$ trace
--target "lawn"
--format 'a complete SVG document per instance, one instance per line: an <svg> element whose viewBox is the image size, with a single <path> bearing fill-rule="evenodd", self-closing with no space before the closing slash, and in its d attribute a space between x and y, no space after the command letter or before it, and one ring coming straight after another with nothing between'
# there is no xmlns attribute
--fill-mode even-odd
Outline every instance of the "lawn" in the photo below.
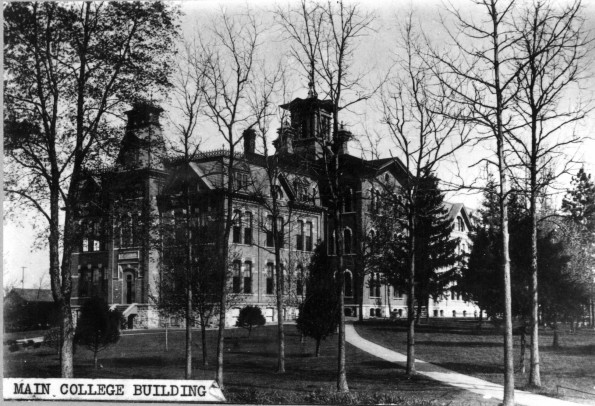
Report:
<svg viewBox="0 0 595 406"><path fill-rule="evenodd" d="M426 326L420 325L417 329L415 340L416 356L420 359L460 372L503 385L503 337L497 330L489 326L477 331L475 322L450 324L444 323ZM595 331L584 329L575 334L563 333L560 338L562 349L552 349L552 331L540 330L540 350L541 376L543 388L534 392L589 404L595 404ZM404 324L388 321L371 321L356 325L356 330L364 338L406 354L406 328ZM515 386L519 389L532 390L527 387L528 378L529 350L527 347L527 373L523 375L518 370L515 376ZM520 353L520 338L515 335L515 365L518 365ZM594 393L592 394L581 393L572 389Z"/></svg>
<svg viewBox="0 0 595 406"><path fill-rule="evenodd" d="M268 326L254 331L249 339L245 330L228 329L225 350L225 395L230 402L245 403L382 403L444 405L496 405L496 401L487 401L477 395L421 377L406 379L403 369L347 345L347 366L349 387L354 395L348 398L335 398L334 387L337 361L336 352L336 336L322 343L320 358L313 357L314 343L309 339L302 345L296 327L289 325L287 329L286 360L286 374L276 374L276 327ZM169 351L164 351L164 332L151 330L137 330L123 335L118 344L99 355L102 368L94 370L91 353L85 349L78 349L75 356L75 376L82 378L148 378L181 379L184 375L183 330L169 331ZM5 345L5 377L59 377L57 356L48 348L29 348L10 353ZM203 368L200 362L200 331L195 331L196 362L195 379L213 379L215 360L215 331L209 331L209 367Z"/></svg>

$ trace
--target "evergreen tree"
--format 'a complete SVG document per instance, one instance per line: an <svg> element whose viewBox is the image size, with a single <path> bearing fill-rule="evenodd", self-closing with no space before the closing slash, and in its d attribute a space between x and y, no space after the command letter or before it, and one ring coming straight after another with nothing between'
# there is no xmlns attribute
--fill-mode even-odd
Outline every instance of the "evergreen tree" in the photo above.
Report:
<svg viewBox="0 0 595 406"><path fill-rule="evenodd" d="M265 317L264 317L260 308L256 306L246 306L240 310L237 322L236 323L237 326L248 330L248 337L250 337L251 333L253 327L265 325L266 321Z"/></svg>
<svg viewBox="0 0 595 406"><path fill-rule="evenodd" d="M104 299L97 297L92 297L81 305L81 314L77 324L75 335L75 342L79 345L85 346L93 352L94 364L96 369L98 366L98 353L113 344L117 343L120 337L120 325L124 322L122 314L117 310L110 310Z"/></svg>
<svg viewBox="0 0 595 406"><path fill-rule="evenodd" d="M419 180L420 188L415 201L417 213L414 230L416 240L415 251L415 297L417 304L417 317L419 318L422 306L427 305L429 297L437 298L442 295L447 287L458 278L458 267L454 266L462 259L457 253L458 239L450 238L454 225L448 214L448 210L444 205L444 195L438 188L438 178L433 174L428 174ZM403 212L407 210L407 203L387 196L387 198L380 199L378 211L373 217L374 235L369 248L375 253L370 260L371 267L382 274L385 281L395 287L406 286L408 278L407 265L409 256L407 240L409 234L408 223L404 218ZM375 279L372 283L378 283Z"/></svg>
<svg viewBox="0 0 595 406"><path fill-rule="evenodd" d="M300 311L297 320L297 329L305 336L313 338L316 342L316 358L320 353L320 347L321 341L325 339L336 331L339 321L339 308L337 287L337 283L332 272L332 264L327 255L325 244L318 244L312 257L309 267L309 272L306 284L306 299L300 307Z"/></svg>
<svg viewBox="0 0 595 406"><path fill-rule="evenodd" d="M449 211L444 205L444 195L439 189L439 179L433 174L427 174L420 182L420 188L416 202L418 213L417 223L415 229L417 236L416 243L416 297L418 309L417 318L419 319L422 305L428 306L429 297L436 299L443 295L448 286L458 278L459 267L455 266L462 258L456 251L460 240L451 238L451 234L454 228L454 223L449 216Z"/></svg>

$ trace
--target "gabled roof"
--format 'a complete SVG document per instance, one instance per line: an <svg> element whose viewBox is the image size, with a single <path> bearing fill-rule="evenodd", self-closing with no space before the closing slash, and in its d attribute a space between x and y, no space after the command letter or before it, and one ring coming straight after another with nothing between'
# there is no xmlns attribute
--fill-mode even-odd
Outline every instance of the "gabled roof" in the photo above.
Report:
<svg viewBox="0 0 595 406"><path fill-rule="evenodd" d="M29 289L13 288L9 294L16 294L21 298L28 302L53 302L52 294L50 289Z"/></svg>
<svg viewBox="0 0 595 406"><path fill-rule="evenodd" d="M456 203L444 202L444 206L449 210L448 217L454 222L459 214L460 214L466 223L467 227L470 228L473 226L469 217L468 210L462 203Z"/></svg>

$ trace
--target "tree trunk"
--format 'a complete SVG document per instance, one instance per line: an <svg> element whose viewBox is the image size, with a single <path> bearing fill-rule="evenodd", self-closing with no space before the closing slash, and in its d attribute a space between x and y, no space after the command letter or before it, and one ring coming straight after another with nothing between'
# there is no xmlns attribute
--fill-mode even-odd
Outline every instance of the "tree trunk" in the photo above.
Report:
<svg viewBox="0 0 595 406"><path fill-rule="evenodd" d="M200 318L201 327L202 349L203 366L205 367L208 366L207 351L206 327L206 323L205 323L203 311L201 311Z"/></svg>
<svg viewBox="0 0 595 406"><path fill-rule="evenodd" d="M532 157L531 170L531 184L530 207L531 231L531 321L530 319L531 326L530 369L529 386L537 387L541 387L539 351L539 307L538 288L537 235L537 216L536 207L537 179L536 158ZM536 128L532 125L532 141L535 145L536 135ZM533 152L537 148L533 145Z"/></svg>
<svg viewBox="0 0 595 406"><path fill-rule="evenodd" d="M415 305L414 301L415 295L415 251L416 247L415 240L415 213L414 208L410 208L408 221L409 227L409 242L408 287L407 308L408 306L407 326L407 352L406 373L408 377L414 376L416 372L415 367ZM413 202L414 200L411 196L409 201Z"/></svg>
<svg viewBox="0 0 595 406"><path fill-rule="evenodd" d="M526 333L524 325L521 331L520 340L521 347L520 350L520 372L521 374L525 374L526 370L525 362L526 340Z"/></svg>
<svg viewBox="0 0 595 406"><path fill-rule="evenodd" d="M315 356L318 358L320 355L320 351L321 339L316 339L316 347Z"/></svg>
<svg viewBox="0 0 595 406"><path fill-rule="evenodd" d="M279 216L275 215L273 219L273 229L275 245L276 277L276 303L278 316L277 325L277 342L278 346L277 373L285 373L285 349L283 317L284 315L283 297L284 289L284 276L282 271L280 250L282 240L284 236L279 234L278 224L277 224Z"/></svg>
<svg viewBox="0 0 595 406"><path fill-rule="evenodd" d="M94 369L98 370L98 351L96 350L94 350Z"/></svg>
<svg viewBox="0 0 595 406"><path fill-rule="evenodd" d="M186 350L185 379L192 379L192 290L190 282L187 288L186 315L186 330L185 328Z"/></svg>
<svg viewBox="0 0 595 406"><path fill-rule="evenodd" d="M557 323L554 323L553 326L553 342L552 344L553 348L557 349L560 348L559 336L559 332Z"/></svg>
<svg viewBox="0 0 595 406"><path fill-rule="evenodd" d="M342 221L339 207L334 207L334 218L337 232L335 240L337 245L337 264L336 271L339 287L339 314L338 353L338 365L337 388L337 392L349 392L346 374L346 357L345 353L346 349L345 340L345 321L344 300L345 294L344 261L343 251L344 245Z"/></svg>

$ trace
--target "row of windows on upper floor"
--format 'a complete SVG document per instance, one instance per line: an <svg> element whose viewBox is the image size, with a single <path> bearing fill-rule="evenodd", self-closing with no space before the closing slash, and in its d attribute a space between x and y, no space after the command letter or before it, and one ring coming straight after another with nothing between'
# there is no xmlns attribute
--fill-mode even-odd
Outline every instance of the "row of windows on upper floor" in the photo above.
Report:
<svg viewBox="0 0 595 406"><path fill-rule="evenodd" d="M253 238L253 217L251 212L243 212L236 210L234 213L234 222L232 230L232 243L251 245L254 243ZM291 248L299 251L313 251L314 231L313 221L298 220L296 224L295 245ZM275 245L273 216L269 215L263 225L265 236L265 243L266 247L274 247ZM287 221L282 217L278 217L276 226L278 239L277 244L280 248L285 248Z"/></svg>
<svg viewBox="0 0 595 406"><path fill-rule="evenodd" d="M246 261L242 264L239 260L233 261L232 293L253 294L253 265L252 261ZM303 296L305 291L305 275L303 266L301 264L297 266L293 275L287 275L284 265L279 266L282 274L282 279L286 282L282 293L293 292L292 284L295 280L295 294L298 296ZM272 262L268 262L265 271L265 294L270 295L275 294L275 266Z"/></svg>

